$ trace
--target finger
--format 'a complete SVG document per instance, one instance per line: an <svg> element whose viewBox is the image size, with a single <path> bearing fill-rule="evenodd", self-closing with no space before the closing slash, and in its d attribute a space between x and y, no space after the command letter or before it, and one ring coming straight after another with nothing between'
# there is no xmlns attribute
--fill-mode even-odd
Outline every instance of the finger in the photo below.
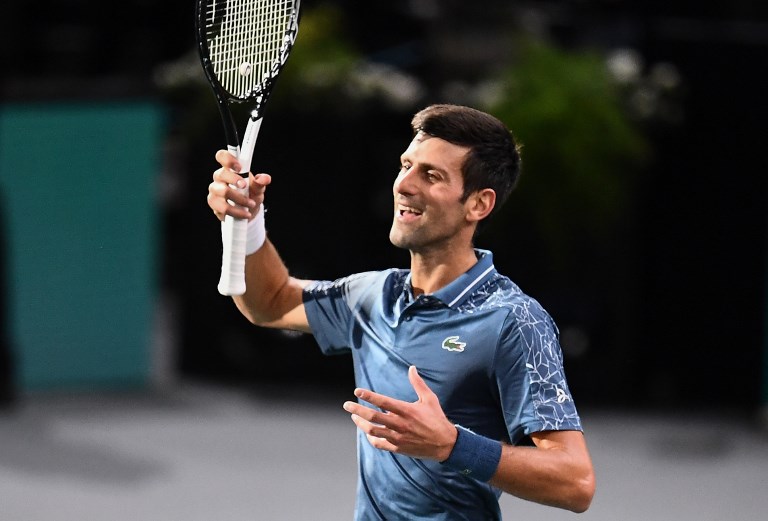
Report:
<svg viewBox="0 0 768 521"><path fill-rule="evenodd" d="M408 402L404 402L366 389L357 388L354 392L355 396L384 410L396 413L397 414L403 414L409 404Z"/></svg>
<svg viewBox="0 0 768 521"><path fill-rule="evenodd" d="M226 208L219 204L219 198L214 197L209 194L207 198L208 205L212 210L216 217L221 221L225 218Z"/></svg>
<svg viewBox="0 0 768 521"><path fill-rule="evenodd" d="M221 219L225 215L230 215L237 218L249 218L251 214L250 210L256 206L256 202L250 199L246 193L240 189L234 188L230 185L220 181L213 181L208 188L208 204Z"/></svg>
<svg viewBox="0 0 768 521"><path fill-rule="evenodd" d="M361 418L364 421L391 429L399 429L403 423L396 416L385 412L381 412L351 401L344 402L343 408L353 416Z"/></svg>
<svg viewBox="0 0 768 521"><path fill-rule="evenodd" d="M382 448L380 445L384 443L388 444L389 447L394 448L398 447L398 443L401 437L399 433L382 425L368 421L358 415L354 414L350 416L352 420L359 429L365 433L369 440L377 440L376 444L377 448Z"/></svg>
<svg viewBox="0 0 768 521"><path fill-rule="evenodd" d="M395 453L399 451L398 447L384 439L372 437L373 436L367 436L370 444L375 448Z"/></svg>
<svg viewBox="0 0 768 521"><path fill-rule="evenodd" d="M235 188L228 184L220 181L215 181L210 184L208 189L209 193L209 206L213 207L211 204L211 198L216 198L224 200L224 202L230 201L236 205L247 208L253 208L256 206L256 202L250 198L244 190ZM226 208L222 206L220 202L216 202L219 210L226 210Z"/></svg>
<svg viewBox="0 0 768 521"><path fill-rule="evenodd" d="M265 188L271 183L272 179L270 175L265 173L261 173L254 175L255 174L250 174L251 183L260 188Z"/></svg>
<svg viewBox="0 0 768 521"><path fill-rule="evenodd" d="M383 436L377 436L369 432L370 424L360 417L353 414L352 416L352 420L365 435L371 445L375 448L392 452L398 452L399 450L398 446L393 443Z"/></svg>
<svg viewBox="0 0 768 521"><path fill-rule="evenodd" d="M216 152L215 158L218 163L224 167L237 172L240 172L240 166L238 162L236 157L232 155L229 151L225 150L220 150Z"/></svg>
<svg viewBox="0 0 768 521"><path fill-rule="evenodd" d="M251 198L256 199L263 198L266 188L271 182L271 176L267 174L261 173L256 175L251 174L249 178L250 194Z"/></svg>
<svg viewBox="0 0 768 521"><path fill-rule="evenodd" d="M230 215L235 218L242 219L250 219L252 215L248 208L230 204L225 198L213 195L209 193L207 200L209 206L213 211L219 220L223 220L226 215Z"/></svg>
<svg viewBox="0 0 768 521"><path fill-rule="evenodd" d="M373 434L376 430L376 437L384 437L386 428L379 424L376 424L357 414L351 414L350 417L357 427L367 434Z"/></svg>
<svg viewBox="0 0 768 521"><path fill-rule="evenodd" d="M230 185L234 185L241 189L245 188L248 184L247 179L243 178L240 174L228 168L222 167L214 172L213 177L214 182L218 182Z"/></svg>
<svg viewBox="0 0 768 521"><path fill-rule="evenodd" d="M385 439L369 435L366 436L369 442L374 448L391 452L399 452L399 448L395 445Z"/></svg>

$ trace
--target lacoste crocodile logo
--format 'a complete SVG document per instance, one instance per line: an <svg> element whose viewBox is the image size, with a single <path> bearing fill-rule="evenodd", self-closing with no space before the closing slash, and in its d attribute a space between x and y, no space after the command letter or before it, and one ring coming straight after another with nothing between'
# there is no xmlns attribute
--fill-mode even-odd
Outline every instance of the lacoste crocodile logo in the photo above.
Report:
<svg viewBox="0 0 768 521"><path fill-rule="evenodd" d="M466 343L459 340L459 335L447 337L442 343L442 348L449 351L456 352L463 352L466 345Z"/></svg>

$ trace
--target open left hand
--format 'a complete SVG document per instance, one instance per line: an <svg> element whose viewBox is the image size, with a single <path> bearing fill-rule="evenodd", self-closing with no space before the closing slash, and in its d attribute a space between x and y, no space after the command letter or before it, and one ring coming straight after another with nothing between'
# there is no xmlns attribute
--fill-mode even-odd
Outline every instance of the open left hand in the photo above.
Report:
<svg viewBox="0 0 768 521"><path fill-rule="evenodd" d="M365 433L371 445L378 449L419 458L443 461L449 457L457 437L456 427L448 420L443 411L438 398L419 375L415 366L410 366L408 374L409 380L417 395L417 402L408 402L399 400L364 389L355 389L355 396L381 409L381 411L348 400L343 406L357 427Z"/></svg>

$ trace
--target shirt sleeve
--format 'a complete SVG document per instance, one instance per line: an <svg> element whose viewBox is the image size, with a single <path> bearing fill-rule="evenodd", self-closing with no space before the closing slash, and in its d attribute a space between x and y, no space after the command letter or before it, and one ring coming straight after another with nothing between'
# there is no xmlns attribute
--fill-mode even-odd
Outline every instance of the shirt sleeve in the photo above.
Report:
<svg viewBox="0 0 768 521"><path fill-rule="evenodd" d="M513 443L517 443L524 437L536 432L556 430L582 430L581 422L568 386L564 371L562 351L559 343L557 326L547 312L534 299L527 299L513 307L504 326L496 357L496 377L508 432Z"/></svg>
<svg viewBox="0 0 768 521"><path fill-rule="evenodd" d="M371 286L375 273L371 272L353 275L333 281L316 281L307 286L303 292L303 300L310 327L315 338L323 353L327 355L342 354L350 351L351 345L351 331L362 300Z"/></svg>

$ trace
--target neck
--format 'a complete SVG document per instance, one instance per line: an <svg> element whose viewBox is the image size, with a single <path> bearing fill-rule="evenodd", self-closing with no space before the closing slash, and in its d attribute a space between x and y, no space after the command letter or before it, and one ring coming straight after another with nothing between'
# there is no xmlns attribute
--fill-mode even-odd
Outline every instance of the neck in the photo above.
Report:
<svg viewBox="0 0 768 521"><path fill-rule="evenodd" d="M414 295L430 294L446 286L471 268L478 260L471 245L466 248L454 251L424 252L411 252L411 279Z"/></svg>

